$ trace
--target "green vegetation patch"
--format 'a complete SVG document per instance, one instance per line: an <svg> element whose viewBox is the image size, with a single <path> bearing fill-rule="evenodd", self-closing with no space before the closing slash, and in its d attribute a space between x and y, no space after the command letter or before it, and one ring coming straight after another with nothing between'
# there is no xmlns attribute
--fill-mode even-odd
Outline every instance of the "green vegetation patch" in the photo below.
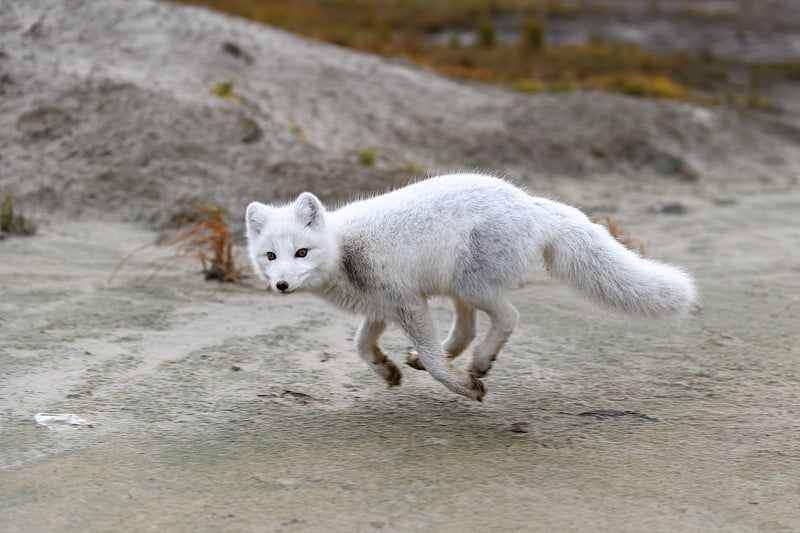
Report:
<svg viewBox="0 0 800 533"><path fill-rule="evenodd" d="M27 236L35 234L37 227L33 222L22 214L16 211L14 206L13 195L9 193L6 195L4 200L0 206L0 233L12 235L18 235Z"/></svg>

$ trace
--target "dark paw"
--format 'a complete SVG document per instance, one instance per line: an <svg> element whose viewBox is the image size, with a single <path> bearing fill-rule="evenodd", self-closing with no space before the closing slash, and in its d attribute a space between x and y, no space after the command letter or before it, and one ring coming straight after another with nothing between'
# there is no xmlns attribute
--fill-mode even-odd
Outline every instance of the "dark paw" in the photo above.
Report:
<svg viewBox="0 0 800 533"><path fill-rule="evenodd" d="M476 378L481 378L485 377L488 373L490 369L491 368L482 369L478 369L474 367L471 367L469 371L470 375L475 377Z"/></svg>
<svg viewBox="0 0 800 533"><path fill-rule="evenodd" d="M483 402L483 398L485 397L487 391L485 385L478 378L473 375L469 375L470 379L469 391L470 393L469 397L479 402Z"/></svg>
<svg viewBox="0 0 800 533"><path fill-rule="evenodd" d="M417 354L412 352L407 355L406 362L407 365L417 370L427 370L423 364L417 355Z"/></svg>
<svg viewBox="0 0 800 533"><path fill-rule="evenodd" d="M387 364L386 364L388 373L384 380L387 382L389 388L395 387L400 385L402 378L402 374L396 365L392 362L387 360Z"/></svg>

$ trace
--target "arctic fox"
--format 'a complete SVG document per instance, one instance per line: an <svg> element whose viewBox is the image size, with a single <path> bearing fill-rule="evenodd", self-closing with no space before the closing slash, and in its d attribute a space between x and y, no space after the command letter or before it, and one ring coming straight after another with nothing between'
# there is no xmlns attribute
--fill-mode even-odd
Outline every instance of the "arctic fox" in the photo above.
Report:
<svg viewBox="0 0 800 533"><path fill-rule="evenodd" d="M247 207L246 220L249 253L255 272L275 291L285 294L306 290L345 309L365 315L355 338L356 351L391 387L400 384L401 371L381 350L377 341L388 323L397 323L409 337L417 355L409 355L408 365L425 370L455 393L481 402L486 390L480 378L486 375L517 323L519 314L506 298L505 291L519 284L532 262L542 259L550 275L600 305L630 316L663 319L691 314L699 304L693 279L681 269L640 257L615 240L604 227L593 223L578 209L544 198L532 196L502 179L477 174L455 174L426 179L386 194L350 203L328 212L317 197L307 191L287 206L274 206L253 202ZM427 302L429 297L437 295L451 298L456 312L447 338L439 344ZM457 369L451 361L463 352L475 337L477 309L489 314L491 324L484 340L477 346L467 374Z"/></svg>

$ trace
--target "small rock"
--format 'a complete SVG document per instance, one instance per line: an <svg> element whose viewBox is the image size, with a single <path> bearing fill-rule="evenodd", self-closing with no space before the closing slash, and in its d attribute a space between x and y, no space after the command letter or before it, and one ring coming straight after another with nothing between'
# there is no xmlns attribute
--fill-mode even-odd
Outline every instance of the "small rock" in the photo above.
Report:
<svg viewBox="0 0 800 533"><path fill-rule="evenodd" d="M580 416L590 416L601 419L628 416L643 420L658 422L658 418L653 417L629 410L623 411L611 409L600 409L596 410L588 411L577 414Z"/></svg>
<svg viewBox="0 0 800 533"><path fill-rule="evenodd" d="M515 433L528 433L530 426L530 424L526 422L515 422L506 426L506 430L507 429Z"/></svg>
<svg viewBox="0 0 800 533"><path fill-rule="evenodd" d="M223 51L229 54L234 57L242 59L245 63L249 64L253 64L253 58L250 54L245 51L237 44L233 42L229 41L225 41L222 46Z"/></svg>
<svg viewBox="0 0 800 533"><path fill-rule="evenodd" d="M735 205L739 202L736 198L728 197L720 197L712 199L713 204L719 206L726 206Z"/></svg>
<svg viewBox="0 0 800 533"><path fill-rule="evenodd" d="M650 213L671 214L685 214L687 210L686 206L680 202L675 201L673 202L669 202L658 204L656 204L649 209Z"/></svg>
<svg viewBox="0 0 800 533"><path fill-rule="evenodd" d="M282 398L287 396L306 401L313 398L310 395L303 393L290 390L284 390L281 395Z"/></svg>
<svg viewBox="0 0 800 533"><path fill-rule="evenodd" d="M237 371L241 371L242 369L240 366L236 365L232 365L230 368L230 370L235 372Z"/></svg>

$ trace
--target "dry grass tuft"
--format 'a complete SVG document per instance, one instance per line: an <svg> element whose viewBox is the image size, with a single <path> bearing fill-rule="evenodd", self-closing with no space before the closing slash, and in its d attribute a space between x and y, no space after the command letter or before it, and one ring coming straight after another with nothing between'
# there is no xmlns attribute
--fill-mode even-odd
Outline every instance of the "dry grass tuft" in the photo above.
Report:
<svg viewBox="0 0 800 533"><path fill-rule="evenodd" d="M619 226L617 222L608 215L601 215L592 218L591 221L605 226L613 237L629 249L637 252L644 257L646 248L644 241L631 236L629 231Z"/></svg>
<svg viewBox="0 0 800 533"><path fill-rule="evenodd" d="M216 280L222 282L241 282L244 276L243 269L237 266L232 250L232 238L230 230L224 220L221 208L213 205L209 205L195 208L172 219L167 227L176 230L176 234L164 240L163 244L178 245L183 249L185 255L198 257L202 265L204 275L207 280Z"/></svg>
<svg viewBox="0 0 800 533"><path fill-rule="evenodd" d="M241 282L246 279L245 268L239 267L232 252L232 235L222 215L222 209L212 204L191 209L176 216L167 224L166 228L175 232L171 236L146 244L130 252L116 265L108 279L109 283L127 260L139 251L156 244L177 246L181 249L177 254L167 257L166 261L189 258L196 258L201 262L202 270L206 280L216 280L220 282Z"/></svg>
<svg viewBox="0 0 800 533"><path fill-rule="evenodd" d="M31 220L15 210L13 198L13 194L7 194L0 208L0 233L15 235L29 236L35 234L37 227Z"/></svg>

